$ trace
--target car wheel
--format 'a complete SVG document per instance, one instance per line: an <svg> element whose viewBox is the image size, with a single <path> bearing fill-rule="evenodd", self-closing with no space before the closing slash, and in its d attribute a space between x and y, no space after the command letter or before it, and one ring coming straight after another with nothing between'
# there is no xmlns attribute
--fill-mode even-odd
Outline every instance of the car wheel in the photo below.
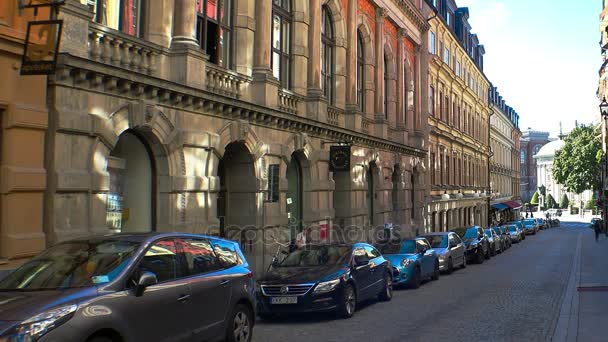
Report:
<svg viewBox="0 0 608 342"><path fill-rule="evenodd" d="M448 260L448 263L447 274L451 274L453 271L453 262L451 256Z"/></svg>
<svg viewBox="0 0 608 342"><path fill-rule="evenodd" d="M356 301L357 303L356 295L354 287L350 284L346 284L343 291L342 297L342 302L341 306L339 310L339 315L343 318L347 319L352 317L356 310Z"/></svg>
<svg viewBox="0 0 608 342"><path fill-rule="evenodd" d="M431 279L434 281L438 280L440 276L439 266L439 262L438 261L435 263L434 272ZM451 258L450 261L451 263Z"/></svg>
<svg viewBox="0 0 608 342"><path fill-rule="evenodd" d="M413 278L411 282L411 288L416 289L420 287L421 283L421 272L419 267L416 267L414 271L414 275Z"/></svg>
<svg viewBox="0 0 608 342"><path fill-rule="evenodd" d="M391 276L387 273L384 277L384 282L385 286L384 286L382 291L379 296L380 300L385 301L389 301L392 299L393 293L393 281Z"/></svg>
<svg viewBox="0 0 608 342"><path fill-rule="evenodd" d="M462 261L461 268L463 269L467 267L467 260L466 256L463 255L463 259Z"/></svg>
<svg viewBox="0 0 608 342"><path fill-rule="evenodd" d="M253 322L253 315L250 309L246 305L239 304L234 309L227 326L226 341L231 342L250 342L252 338Z"/></svg>

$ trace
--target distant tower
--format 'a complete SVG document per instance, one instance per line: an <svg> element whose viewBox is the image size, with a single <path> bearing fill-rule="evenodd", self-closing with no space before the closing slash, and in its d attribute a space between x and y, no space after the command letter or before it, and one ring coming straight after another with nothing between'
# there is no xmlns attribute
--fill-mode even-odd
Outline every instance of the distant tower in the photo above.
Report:
<svg viewBox="0 0 608 342"><path fill-rule="evenodd" d="M558 136L560 140L564 140L565 135L563 133L563 126L561 120L560 122L560 131L559 136Z"/></svg>

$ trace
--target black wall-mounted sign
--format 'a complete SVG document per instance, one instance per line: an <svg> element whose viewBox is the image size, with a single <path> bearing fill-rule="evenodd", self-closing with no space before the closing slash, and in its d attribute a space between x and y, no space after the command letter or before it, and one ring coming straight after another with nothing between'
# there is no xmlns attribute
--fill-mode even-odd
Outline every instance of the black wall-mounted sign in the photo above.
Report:
<svg viewBox="0 0 608 342"><path fill-rule="evenodd" d="M346 145L334 145L330 147L330 172L350 172L350 167L351 147Z"/></svg>
<svg viewBox="0 0 608 342"><path fill-rule="evenodd" d="M51 7L63 5L65 2L65 0L19 0L19 9L28 8L50 7Z"/></svg>
<svg viewBox="0 0 608 342"><path fill-rule="evenodd" d="M55 73L55 69L61 34L63 24L63 20L50 20L46 21L34 21L28 23L24 52L22 58L21 75L46 75Z"/></svg>

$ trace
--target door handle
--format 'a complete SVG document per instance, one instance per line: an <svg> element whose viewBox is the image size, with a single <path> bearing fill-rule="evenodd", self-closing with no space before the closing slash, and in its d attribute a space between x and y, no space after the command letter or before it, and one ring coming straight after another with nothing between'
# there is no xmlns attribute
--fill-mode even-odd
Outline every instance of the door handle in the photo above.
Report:
<svg viewBox="0 0 608 342"><path fill-rule="evenodd" d="M226 279L223 280L219 283L223 286L225 286L229 284L230 282L230 280Z"/></svg>
<svg viewBox="0 0 608 342"><path fill-rule="evenodd" d="M183 302L187 301L190 297L189 293L188 295L181 295L177 300L177 301L182 302Z"/></svg>

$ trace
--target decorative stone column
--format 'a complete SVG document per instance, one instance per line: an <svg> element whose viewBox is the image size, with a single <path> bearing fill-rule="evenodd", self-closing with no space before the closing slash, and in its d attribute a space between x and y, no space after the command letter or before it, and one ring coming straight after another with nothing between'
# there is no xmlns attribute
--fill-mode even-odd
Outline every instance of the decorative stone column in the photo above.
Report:
<svg viewBox="0 0 608 342"><path fill-rule="evenodd" d="M199 45L196 38L196 2L192 0L175 0L173 28L173 33L171 47L176 47L179 45L188 45L196 47Z"/></svg>
<svg viewBox="0 0 608 342"><path fill-rule="evenodd" d="M384 23L387 13L386 9L382 8L376 8L376 37L375 54L376 58L375 81L375 86L376 90L375 97L375 135L382 138L386 138L388 135L388 122L384 107L384 97L388 96L387 89L384 89L384 74L385 70L384 59L384 36L385 32Z"/></svg>
<svg viewBox="0 0 608 342"><path fill-rule="evenodd" d="M357 22L356 22L358 1L349 1L348 4L347 31L347 78L347 87L346 98L347 110L353 112L358 110L357 85L358 74L357 65L358 44L357 39Z"/></svg>
<svg viewBox="0 0 608 342"><path fill-rule="evenodd" d="M308 97L307 108L307 117L321 121L327 121L327 101L323 96L323 91L321 87L321 27L322 13L321 0L309 0L309 30L308 49L309 53L308 72L308 82L307 93Z"/></svg>
<svg viewBox="0 0 608 342"><path fill-rule="evenodd" d="M275 108L278 106L278 97L279 81L272 75L271 64L271 47L272 5L272 0L255 0L255 17L256 21L255 26L254 43L254 59L252 89L252 98L254 102L260 105Z"/></svg>

